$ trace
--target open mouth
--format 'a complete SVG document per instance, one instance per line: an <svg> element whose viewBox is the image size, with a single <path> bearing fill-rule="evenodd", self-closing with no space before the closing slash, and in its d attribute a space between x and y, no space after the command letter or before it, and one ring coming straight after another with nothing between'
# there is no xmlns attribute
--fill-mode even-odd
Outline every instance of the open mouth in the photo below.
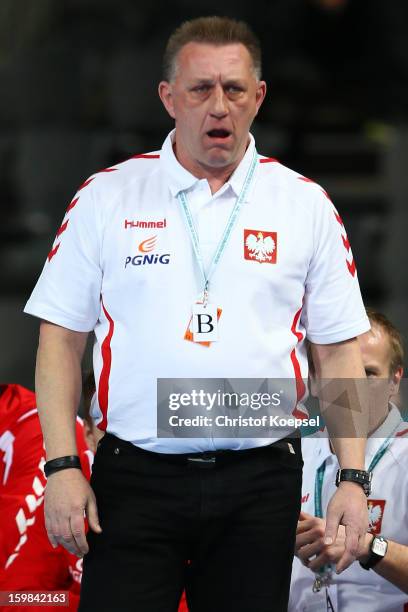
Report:
<svg viewBox="0 0 408 612"><path fill-rule="evenodd" d="M231 132L225 129L213 129L209 131L208 130L207 134L210 138L219 139L224 139L228 138L231 134Z"/></svg>

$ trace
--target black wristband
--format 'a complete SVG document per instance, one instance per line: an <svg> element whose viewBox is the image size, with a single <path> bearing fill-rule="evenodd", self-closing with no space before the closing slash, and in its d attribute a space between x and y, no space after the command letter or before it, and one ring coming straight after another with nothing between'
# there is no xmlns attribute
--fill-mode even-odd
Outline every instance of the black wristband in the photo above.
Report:
<svg viewBox="0 0 408 612"><path fill-rule="evenodd" d="M45 463L44 468L44 473L47 478L52 474L58 471L71 468L76 468L81 470L81 465L80 461L79 456L75 455L70 455L72 456L67 456L56 458Z"/></svg>
<svg viewBox="0 0 408 612"><path fill-rule="evenodd" d="M360 565L364 570L369 570L375 567L379 561L383 559L387 551L388 547L388 542L383 536L379 535L373 537L370 546L368 559L365 563L360 561Z"/></svg>
<svg viewBox="0 0 408 612"><path fill-rule="evenodd" d="M367 497L371 494L371 487L372 473L364 470L356 469L350 469L339 469L337 472L335 485L339 486L340 482L347 481L356 483L362 487Z"/></svg>

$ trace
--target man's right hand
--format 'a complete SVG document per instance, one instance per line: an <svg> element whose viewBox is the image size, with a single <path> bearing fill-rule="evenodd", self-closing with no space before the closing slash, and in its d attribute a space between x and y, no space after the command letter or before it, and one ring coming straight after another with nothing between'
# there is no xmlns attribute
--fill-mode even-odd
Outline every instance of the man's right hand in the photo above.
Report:
<svg viewBox="0 0 408 612"><path fill-rule="evenodd" d="M81 557L86 554L89 550L85 534L85 524L84 515L86 514L89 526L96 534L102 532L99 522L95 495L90 485L80 470L75 468L58 471L49 476L45 491L45 523L49 540L54 548L60 544L71 553Z"/></svg>

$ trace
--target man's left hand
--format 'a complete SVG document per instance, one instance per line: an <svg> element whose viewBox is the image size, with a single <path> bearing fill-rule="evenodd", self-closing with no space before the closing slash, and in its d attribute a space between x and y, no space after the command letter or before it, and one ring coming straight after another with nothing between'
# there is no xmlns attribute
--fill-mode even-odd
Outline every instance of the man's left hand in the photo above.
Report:
<svg viewBox="0 0 408 612"><path fill-rule="evenodd" d="M318 572L325 564L336 564L342 556L345 550L345 529L343 525L339 526L338 534L335 543L329 546L324 545L324 538L326 526L326 520L308 514L302 511L300 515L296 535L295 553L304 565L314 572Z"/></svg>
<svg viewBox="0 0 408 612"><path fill-rule="evenodd" d="M344 526L340 525L335 543L328 546L324 545L324 538L326 527L326 520L313 516L302 511L300 515L296 535L296 540L295 553L302 563L312 571L316 573L325 565L329 565L337 564L343 555L345 550L346 535ZM370 546L373 537L370 533L366 533L364 540L364 548L362 552L358 557L358 560L366 560L369 554Z"/></svg>
<svg viewBox="0 0 408 612"><path fill-rule="evenodd" d="M367 498L361 486L355 483L345 481L340 483L339 487L331 499L327 508L326 525L324 540L324 545L330 545L335 544L340 524L345 527L345 546L344 551L336 566L336 572L340 573L354 562L363 549L366 535L368 528L368 521Z"/></svg>

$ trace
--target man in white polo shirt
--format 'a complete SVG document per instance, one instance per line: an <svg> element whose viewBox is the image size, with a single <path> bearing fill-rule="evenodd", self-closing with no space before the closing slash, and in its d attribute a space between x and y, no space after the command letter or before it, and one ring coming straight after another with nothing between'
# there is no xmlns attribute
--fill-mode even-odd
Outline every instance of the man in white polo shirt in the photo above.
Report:
<svg viewBox="0 0 408 612"><path fill-rule="evenodd" d="M308 336L320 376L347 379L365 377L355 337L370 328L361 299L353 257L342 220L324 190L306 178L257 153L249 128L265 97L266 84L261 79L260 45L246 24L215 16L184 23L170 38L165 55L165 80L160 83L159 94L176 127L158 152L138 156L90 177L79 189L70 204L25 311L42 319L37 366L37 391L47 453L46 515L49 538L85 556L80 611L121 609L160 612L175 609L185 582L193 612L225 610L261 612L286 609L300 493L302 460L294 425L270 427L266 435L216 438L206 426L193 437L157 437L157 379L284 379L289 381L288 397L279 409L282 417L304 416L297 404L304 394L307 365L304 341ZM342 571L356 556L368 523L365 499L364 440L336 440L335 445L342 468L350 468L349 481L343 479L331 503L326 537L333 541L340 522L348 527L347 547L337 567ZM97 387L92 413L104 435L96 456L91 488L78 470L72 424L79 396L81 359L89 331L95 331L94 365ZM89 554L83 528L83 511L89 519ZM355 421L362 407L355 405L343 417ZM336 414L327 415L327 421L335 425Z"/></svg>
<svg viewBox="0 0 408 612"><path fill-rule="evenodd" d="M392 402L398 392L403 370L403 349L401 336L389 320L381 313L369 311L371 330L358 338L366 371L374 396L370 406L370 434L366 450L366 466L373 474L372 491L367 501L369 512L369 526L364 545L356 561L340 575L335 575L334 566L344 551L344 527L340 528L335 545L325 548L323 541L327 503L334 490L333 477L338 468L338 463L332 451L325 431L301 441L305 461L302 491L302 509L296 537L296 556L293 563L289 612L356 612L402 612L408 609L408 447L408 423L402 420L399 410Z"/></svg>

